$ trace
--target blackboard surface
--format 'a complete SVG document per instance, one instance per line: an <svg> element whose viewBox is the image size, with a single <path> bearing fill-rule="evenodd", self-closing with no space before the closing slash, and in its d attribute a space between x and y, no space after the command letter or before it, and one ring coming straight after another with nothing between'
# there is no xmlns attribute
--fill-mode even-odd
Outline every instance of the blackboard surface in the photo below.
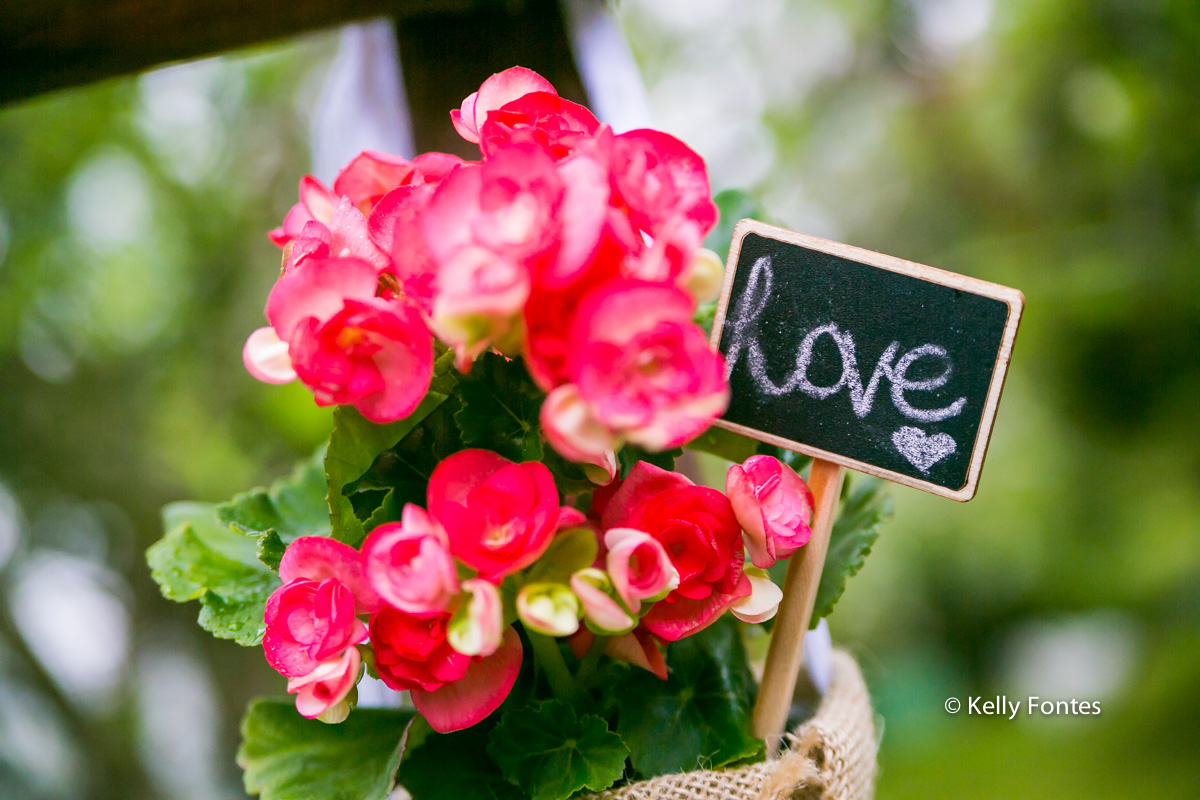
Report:
<svg viewBox="0 0 1200 800"><path fill-rule="evenodd" d="M732 400L721 424L788 447L961 501L973 496L1023 301L1018 291L744 219L735 231L725 290L714 327L714 341L727 360Z"/></svg>

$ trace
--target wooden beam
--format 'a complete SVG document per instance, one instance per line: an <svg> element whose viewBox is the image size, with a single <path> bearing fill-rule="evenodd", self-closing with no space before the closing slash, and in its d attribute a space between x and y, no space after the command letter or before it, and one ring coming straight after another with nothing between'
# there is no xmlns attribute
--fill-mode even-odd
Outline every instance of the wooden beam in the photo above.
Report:
<svg viewBox="0 0 1200 800"><path fill-rule="evenodd" d="M572 54L560 0L525 0L500 7L481 8L464 15L439 14L398 20L396 26L397 41L417 152L440 151L475 159L479 158L478 146L464 141L454 130L449 120L449 111L455 108L490 75L513 66L527 67L546 77L562 97L587 106L588 100Z"/></svg>
<svg viewBox="0 0 1200 800"><path fill-rule="evenodd" d="M57 89L148 69L161 64L209 55L343 23L381 16L404 20L485 8L521 6L509 0L258 0L2 0L0 8L0 104Z"/></svg>

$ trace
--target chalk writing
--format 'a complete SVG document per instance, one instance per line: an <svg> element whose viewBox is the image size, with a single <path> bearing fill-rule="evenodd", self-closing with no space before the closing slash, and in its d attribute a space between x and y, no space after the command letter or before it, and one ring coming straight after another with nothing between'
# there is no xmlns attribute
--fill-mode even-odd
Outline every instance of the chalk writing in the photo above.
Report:
<svg viewBox="0 0 1200 800"><path fill-rule="evenodd" d="M781 384L775 383L768 374L767 359L759 343L759 320L770 296L773 280L771 256L762 256L755 261L744 292L737 305L729 325L730 343L726 352L726 376L731 375L744 350L751 376L761 391L769 396L784 396L798 390L815 399L823 400L846 388L854 414L861 419L870 413L881 378L887 378L891 385L891 400L898 411L906 417L925 423L933 423L952 418L962 413L967 403L967 397L960 397L942 408L926 409L914 407L904 393L932 391L946 385L954 370L945 347L934 344L923 344L902 355L893 363L899 350L899 342L893 341L884 349L865 387L862 382L853 335L831 322L812 328L802 339L797 350L794 369ZM842 370L838 381L826 386L813 385L808 375L817 341L827 335L835 344L840 354ZM922 358L939 359L943 369L934 377L911 381L907 376L909 371Z"/></svg>

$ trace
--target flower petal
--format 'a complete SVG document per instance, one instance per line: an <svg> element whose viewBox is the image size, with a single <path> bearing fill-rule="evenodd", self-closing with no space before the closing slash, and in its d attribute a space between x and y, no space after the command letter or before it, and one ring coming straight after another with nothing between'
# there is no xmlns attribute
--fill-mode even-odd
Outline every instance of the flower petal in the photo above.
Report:
<svg viewBox="0 0 1200 800"><path fill-rule="evenodd" d="M307 579L319 582L331 577L335 578L347 587L353 595L358 613L371 613L383 606L382 601L367 582L360 553L352 547L329 537L317 536L304 536L296 539L289 544L280 562L278 573L285 584L297 579Z"/></svg>
<svg viewBox="0 0 1200 800"><path fill-rule="evenodd" d="M472 662L463 678L431 692L420 689L409 690L414 705L435 731L445 733L469 727L483 720L499 707L507 697L518 676L523 658L523 647L515 628L510 626L505 632L502 645L492 656Z"/></svg>
<svg viewBox="0 0 1200 800"><path fill-rule="evenodd" d="M267 326L256 330L248 337L243 349L243 362L250 374L257 379L266 383L283 384L295 380L297 376L288 353L288 344L280 340L273 327Z"/></svg>

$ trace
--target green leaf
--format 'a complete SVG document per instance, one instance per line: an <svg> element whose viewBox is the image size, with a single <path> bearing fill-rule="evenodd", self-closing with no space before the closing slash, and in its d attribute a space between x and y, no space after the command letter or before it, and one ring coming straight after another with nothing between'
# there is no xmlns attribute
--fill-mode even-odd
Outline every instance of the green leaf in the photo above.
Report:
<svg viewBox="0 0 1200 800"><path fill-rule="evenodd" d="M392 448L410 433L447 399L455 381L452 371L453 353L448 351L435 362L435 377L424 399L407 418L385 425L378 425L367 420L351 406L339 406L334 413L334 425L327 449L324 464L327 481L327 498L330 514L332 536L353 546L358 546L366 535L366 529L347 493L356 489L363 490L379 488L375 486L354 487L355 483L372 468L380 454ZM385 495L380 494L380 503Z"/></svg>
<svg viewBox="0 0 1200 800"><path fill-rule="evenodd" d="M644 777L720 766L759 755L764 743L750 733L750 715L756 691L737 624L727 616L701 632L669 645L666 659L671 671L666 682L642 670L632 668L614 692L619 709L617 731L630 749L633 766Z"/></svg>
<svg viewBox="0 0 1200 800"><path fill-rule="evenodd" d="M258 536L256 552L259 561L274 571L278 572L281 560L286 549L286 545L275 530L270 530Z"/></svg>
<svg viewBox="0 0 1200 800"><path fill-rule="evenodd" d="M543 453L539 416L544 395L529 376L522 361L516 359L510 360L496 353L485 353L475 361L469 374L459 379L458 390L460 406L454 418L460 431L463 445L492 450L514 461L541 461Z"/></svg>
<svg viewBox="0 0 1200 800"><path fill-rule="evenodd" d="M202 605L198 623L219 638L232 639L245 646L258 645L263 633L263 616L266 600L280 582L274 572L258 559L256 541L221 524L212 504L178 503L167 506L163 513L168 532L145 552L152 576L166 598L178 602L199 599Z"/></svg>
<svg viewBox="0 0 1200 800"><path fill-rule="evenodd" d="M744 218L749 218L773 224L779 223L769 215L759 201L748 192L738 189L726 189L713 197L719 211L719 219L717 224L704 240L703 246L715 252L723 259L727 259L734 228L737 222Z"/></svg>
<svg viewBox="0 0 1200 800"><path fill-rule="evenodd" d="M877 478L865 477L855 481L852 491L845 493L840 504L840 512L831 533L830 543L816 597L810 627L815 627L820 619L831 614L834 606L844 592L847 581L861 569L879 533L879 527L892 517L892 501L886 490L885 482Z"/></svg>
<svg viewBox="0 0 1200 800"><path fill-rule="evenodd" d="M674 469L675 460L682 455L682 448L676 448L659 452L651 452L630 443L617 452L621 477L625 477L635 464L639 461L644 461L669 471Z"/></svg>
<svg viewBox="0 0 1200 800"><path fill-rule="evenodd" d="M536 707L526 706L507 712L490 735L487 750L507 778L517 784L535 800L563 800L582 788L601 791L623 777L626 758L629 752L620 737L610 731L602 718L592 715L577 718L573 708L556 700L548 700Z"/></svg>
<svg viewBox="0 0 1200 800"><path fill-rule="evenodd" d="M259 699L252 702L241 724L242 742L237 755L238 764L243 768L245 789L248 793L261 795L262 800L384 800L393 789L395 776L402 754L405 728L413 713L396 709L355 709L343 723L331 725L299 716L292 701Z"/></svg>
<svg viewBox="0 0 1200 800"><path fill-rule="evenodd" d="M325 500L326 481L323 465L324 447L312 457L296 466L292 474L273 483L270 488L257 488L235 496L232 500L215 506L219 520L241 533L256 539L262 562L277 570L282 548L296 538L308 535L328 536L330 532L329 510Z"/></svg>
<svg viewBox="0 0 1200 800"><path fill-rule="evenodd" d="M527 795L506 780L499 767L489 758L484 757L490 727L482 723L460 731L449 734L428 733L421 745L405 755L400 770L399 781L415 800L474 800L479 797L493 800L526 800Z"/></svg>
<svg viewBox="0 0 1200 800"><path fill-rule="evenodd" d="M552 473L557 487L562 496L588 497L597 486L587 476L582 465L566 460L552 447L544 447L542 461ZM580 507L580 502L575 502L576 507Z"/></svg>
<svg viewBox="0 0 1200 800"><path fill-rule="evenodd" d="M558 534L553 540L545 552L529 570L526 576L526 583L548 582L555 583L568 583L571 575L578 570L591 566L595 559L598 551L598 544L595 533L590 528L577 528Z"/></svg>

